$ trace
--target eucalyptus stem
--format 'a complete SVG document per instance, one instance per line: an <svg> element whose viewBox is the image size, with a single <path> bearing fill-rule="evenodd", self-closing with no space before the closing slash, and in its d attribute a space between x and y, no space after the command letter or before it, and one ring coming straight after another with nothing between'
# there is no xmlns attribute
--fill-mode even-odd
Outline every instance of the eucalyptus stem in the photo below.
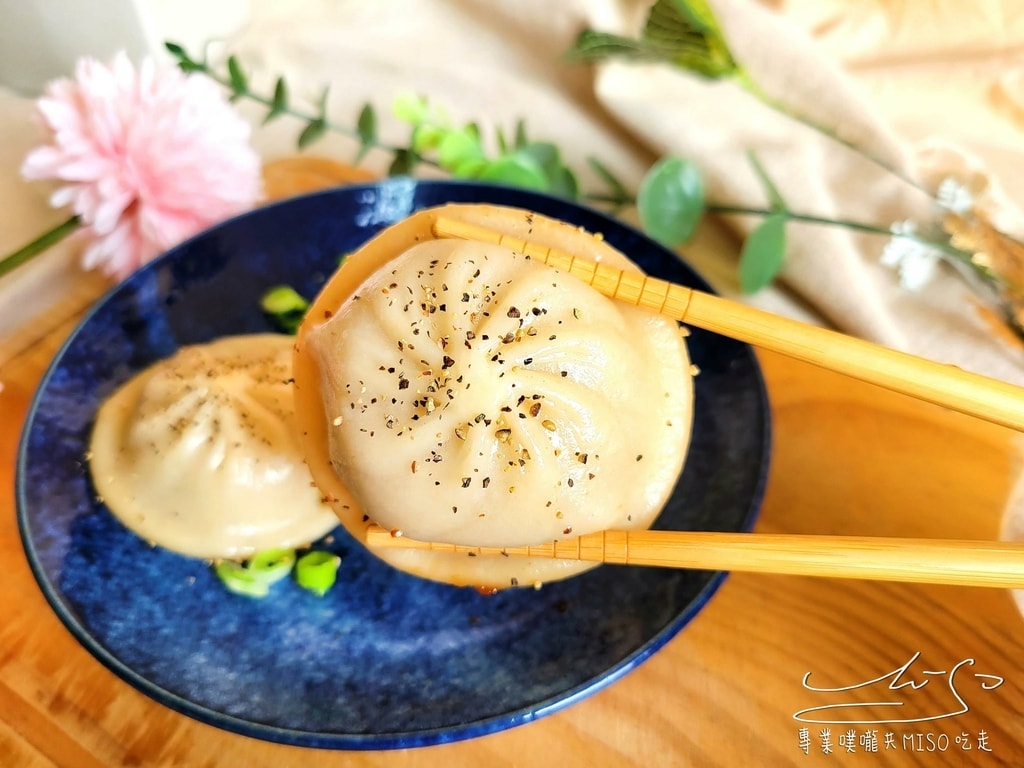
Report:
<svg viewBox="0 0 1024 768"><path fill-rule="evenodd" d="M777 211L761 208L756 208L734 205L710 203L706 207L707 211L721 214L748 215L763 217L774 214L779 214L792 221L815 225L840 227L849 230L869 234L891 237L904 237L929 246L957 260L973 264L970 254L957 248L944 240L935 240L916 233L907 233L895 234L890 228L855 220L832 218L783 210Z"/></svg>
<svg viewBox="0 0 1024 768"><path fill-rule="evenodd" d="M244 98L259 104L268 109L267 120L282 114L298 119L309 127L316 125L324 131L328 131L360 140L365 147L393 154L408 152L408 148L380 141L375 137L369 139L356 128L328 120L324 114L318 116L295 108L288 104L282 104L275 98L271 98L251 90L246 82L237 80L216 71L204 60L199 61L189 59L187 65L190 71L198 71L232 92L234 98ZM441 167L436 160L416 154L416 162L435 167Z"/></svg>
<svg viewBox="0 0 1024 768"><path fill-rule="evenodd" d="M811 129L859 155L883 170L926 195L934 197L931 192L905 173L873 153L839 135L830 128L791 109L787 105L764 92L745 70L739 69L734 76L735 82L768 107L785 116Z"/></svg>
<svg viewBox="0 0 1024 768"><path fill-rule="evenodd" d="M76 214L49 230L19 249L0 260L0 277L2 277L34 256L55 245L76 230L81 224L80 218Z"/></svg>

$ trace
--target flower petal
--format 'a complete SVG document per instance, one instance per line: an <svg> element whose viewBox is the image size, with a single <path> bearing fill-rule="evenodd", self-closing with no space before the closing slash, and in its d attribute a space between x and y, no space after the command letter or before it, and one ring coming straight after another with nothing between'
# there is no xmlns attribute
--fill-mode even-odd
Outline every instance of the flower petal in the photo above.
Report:
<svg viewBox="0 0 1024 768"><path fill-rule="evenodd" d="M175 67L159 67L148 58L136 70L123 50L106 65L88 57L77 61L74 76L51 82L37 104L41 121L52 134L50 142L27 153L20 170L26 179L53 179L65 182L49 199L55 207L69 206L80 216L92 241L83 254L83 264L122 278L145 261L211 223L252 206L261 193L260 159L249 145L250 125L235 112L218 84L201 73L186 75Z"/></svg>

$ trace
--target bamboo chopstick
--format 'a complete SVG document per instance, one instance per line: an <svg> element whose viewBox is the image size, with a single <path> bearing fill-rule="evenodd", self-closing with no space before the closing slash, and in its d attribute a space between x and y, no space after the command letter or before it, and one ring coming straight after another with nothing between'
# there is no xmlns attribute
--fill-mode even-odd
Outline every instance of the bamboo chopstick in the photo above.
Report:
<svg viewBox="0 0 1024 768"><path fill-rule="evenodd" d="M486 555L566 559L600 563L706 570L748 572L985 587L1024 588L1024 544L976 541L815 535L661 531L605 531L531 547L480 547L424 542L395 534L373 523L367 530L367 544L372 548L394 547L481 556Z"/></svg>
<svg viewBox="0 0 1024 768"><path fill-rule="evenodd" d="M436 238L457 238L504 245L574 275L606 295L704 329L796 358L837 372L1020 431L1024 431L1024 388L884 347L840 333L785 318L680 285L585 260L565 252L457 220L439 217L432 226Z"/></svg>

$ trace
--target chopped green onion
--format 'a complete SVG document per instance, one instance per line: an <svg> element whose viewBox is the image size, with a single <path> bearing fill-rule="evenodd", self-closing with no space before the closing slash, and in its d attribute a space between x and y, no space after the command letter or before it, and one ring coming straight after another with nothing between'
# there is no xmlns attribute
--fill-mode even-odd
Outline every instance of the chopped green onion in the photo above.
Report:
<svg viewBox="0 0 1024 768"><path fill-rule="evenodd" d="M341 562L341 558L335 554L330 552L314 550L299 558L295 567L296 580L300 586L319 595L322 596L335 584L337 571Z"/></svg>
<svg viewBox="0 0 1024 768"><path fill-rule="evenodd" d="M247 565L249 571L263 579L268 585L286 578L291 571L296 561L295 551L289 549L278 548L260 552L253 556Z"/></svg>
<svg viewBox="0 0 1024 768"><path fill-rule="evenodd" d="M295 311L303 311L308 308L308 301L290 286L280 285L270 289L262 296L260 304L262 309L271 314L280 314Z"/></svg>
<svg viewBox="0 0 1024 768"><path fill-rule="evenodd" d="M258 598L265 597L269 592L270 583L264 578L262 574L251 571L238 562L225 560L215 564L215 572L228 590L237 594Z"/></svg>
<svg viewBox="0 0 1024 768"><path fill-rule="evenodd" d="M271 585L287 577L296 562L295 551L288 549L278 548L259 552L243 564L236 561L225 560L217 563L214 568L216 574L228 589L234 593L252 597L265 597L268 593Z"/></svg>
<svg viewBox="0 0 1024 768"><path fill-rule="evenodd" d="M294 334L300 325L309 306L309 302L292 287L285 285L280 285L268 289L261 298L260 303L261 309L268 314L283 331Z"/></svg>

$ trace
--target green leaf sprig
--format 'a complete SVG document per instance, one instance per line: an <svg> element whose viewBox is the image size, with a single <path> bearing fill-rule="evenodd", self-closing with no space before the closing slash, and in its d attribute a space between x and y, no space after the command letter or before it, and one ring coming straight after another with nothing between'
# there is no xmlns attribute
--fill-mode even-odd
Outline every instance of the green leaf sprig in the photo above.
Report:
<svg viewBox="0 0 1024 768"><path fill-rule="evenodd" d="M738 275L742 291L755 292L773 281L784 264L787 226L791 223L841 227L888 237L891 229L862 222L823 217L790 210L756 157L749 158L768 199L768 207L727 204L706 199L702 175L696 163L673 155L660 159L647 171L635 196L613 172L594 156L586 161L606 189L585 191L555 144L530 138L524 121L518 121L511 138L499 127L486 142L478 123L454 124L443 111L418 94L400 94L392 104L392 116L411 127L406 145L389 144L380 140L378 113L370 103L362 106L353 127L332 122L327 115L328 88L324 88L311 111L294 107L286 79L278 76L271 96L253 92L246 70L236 56L229 56L221 71L202 58L193 58L178 44L169 42L164 45L185 72L201 72L228 88L232 99L248 98L267 107L264 123L288 115L303 124L296 142L302 150L332 131L357 140L356 164L373 151L390 153L389 175L412 175L421 164L445 171L455 178L477 180L529 189L607 207L614 213L634 204L646 233L671 249L683 245L694 233L706 212L758 216L764 220L753 230L742 248ZM707 0L656 0L639 40L590 31L582 32L568 58L580 61L597 61L617 56L668 62L708 78L732 78L753 92L760 93L731 53ZM305 310L304 299L288 287L278 287L264 296L264 309L285 332L294 332ZM908 236L941 250L956 260L969 261L971 255L953 248L948 241L917 234Z"/></svg>
<svg viewBox="0 0 1024 768"><path fill-rule="evenodd" d="M612 58L624 58L643 61L666 62L711 79L739 76L742 70L732 55L710 6L703 0L659 0L652 7L640 37L633 38L587 29L581 32L566 56L571 60L582 62L596 62Z"/></svg>

